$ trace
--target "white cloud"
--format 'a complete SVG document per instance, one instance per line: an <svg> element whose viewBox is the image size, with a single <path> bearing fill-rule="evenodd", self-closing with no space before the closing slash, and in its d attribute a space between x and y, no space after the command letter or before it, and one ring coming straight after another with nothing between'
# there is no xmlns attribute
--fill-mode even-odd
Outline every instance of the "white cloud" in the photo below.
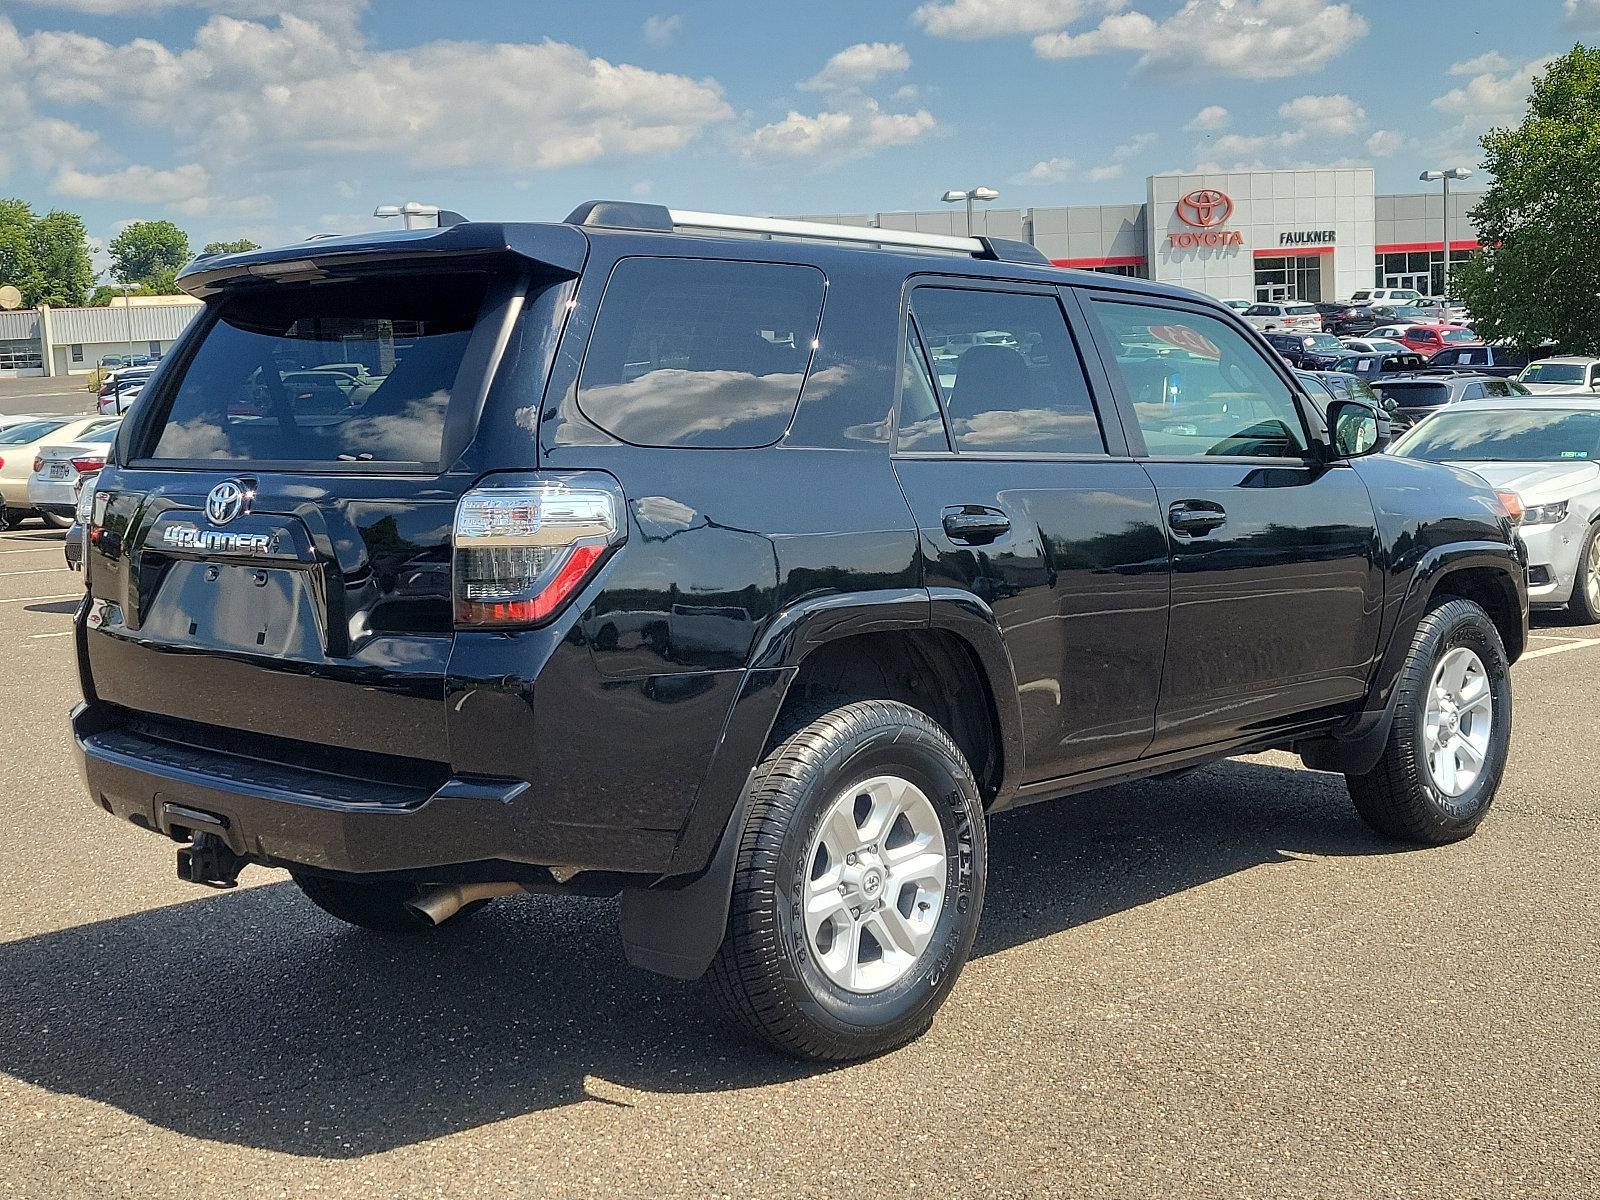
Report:
<svg viewBox="0 0 1600 1200"><path fill-rule="evenodd" d="M1500 72L1508 68L1511 64L1498 50L1492 50L1476 57L1452 64L1448 69L1447 73L1452 76L1475 75L1487 72Z"/></svg>
<svg viewBox="0 0 1600 1200"><path fill-rule="evenodd" d="M1341 94L1329 95L1306 95L1291 100L1280 106L1279 115L1286 121L1311 134L1333 137L1350 136L1365 126L1367 119L1366 111L1348 96Z"/></svg>
<svg viewBox="0 0 1600 1200"><path fill-rule="evenodd" d="M1228 109L1220 105L1210 105L1200 109L1192 120L1184 126L1185 131L1196 132L1214 131L1224 128L1231 121L1231 115Z"/></svg>
<svg viewBox="0 0 1600 1200"><path fill-rule="evenodd" d="M1564 8L1566 23L1573 27L1583 29L1600 28L1600 0L1565 0Z"/></svg>
<svg viewBox="0 0 1600 1200"><path fill-rule="evenodd" d="M1040 34L1032 43L1039 57L1055 59L1077 58L1118 51L1139 51L1141 68L1177 73L1201 67L1244 78L1260 79L1289 77L1320 69L1368 33L1368 23L1347 4L1321 0L1187 0L1177 12L1162 22L1136 10L1107 16L1094 29L1076 34L1064 31Z"/></svg>
<svg viewBox="0 0 1600 1200"><path fill-rule="evenodd" d="M1398 131L1380 129L1372 133L1367 139L1365 144L1369 153L1375 157L1390 157L1400 152L1405 146L1405 135Z"/></svg>
<svg viewBox="0 0 1600 1200"><path fill-rule="evenodd" d="M641 27L642 36L651 46L664 47L672 43L683 30L684 18L680 13L667 15L653 15L645 19Z"/></svg>
<svg viewBox="0 0 1600 1200"><path fill-rule="evenodd" d="M913 13L912 19L926 32L934 36L971 40L1058 30L1089 15L1122 7L1127 0L945 0L921 4Z"/></svg>
<svg viewBox="0 0 1600 1200"><path fill-rule="evenodd" d="M1520 117L1530 92L1533 79L1554 61L1553 56L1544 56L1513 68L1505 65L1473 75L1464 86L1454 88L1432 101L1432 106L1440 111L1461 116L1482 131L1497 123L1512 121ZM1472 64L1456 64L1464 68Z"/></svg>
<svg viewBox="0 0 1600 1200"><path fill-rule="evenodd" d="M1122 176L1124 169L1123 165L1119 163L1113 163L1092 168L1084 175L1089 182L1104 182L1116 179Z"/></svg>
<svg viewBox="0 0 1600 1200"><path fill-rule="evenodd" d="M109 199L141 204L193 202L206 199L210 183L209 174L202 165L191 163L163 171L138 163L116 171L94 173L63 166L57 173L52 183L53 189L64 195L89 199Z"/></svg>
<svg viewBox="0 0 1600 1200"><path fill-rule="evenodd" d="M1135 157L1153 145L1158 141L1158 135L1153 132L1144 132L1136 135L1115 147L1112 152L1112 160L1117 161L1125 161Z"/></svg>
<svg viewBox="0 0 1600 1200"><path fill-rule="evenodd" d="M1027 170L1011 177L1009 183L1021 186L1055 184L1066 181L1075 167L1074 160L1067 158L1057 157L1039 161Z"/></svg>
<svg viewBox="0 0 1600 1200"><path fill-rule="evenodd" d="M936 128L937 122L925 109L909 114L884 113L875 101L864 98L850 110L824 111L810 116L791 110L784 119L756 129L745 142L751 155L767 159L810 160L825 168L886 148L920 141Z"/></svg>
<svg viewBox="0 0 1600 1200"><path fill-rule="evenodd" d="M830 92L862 87L887 74L903 72L911 66L911 59L904 46L898 43L857 43L833 55L819 72L797 85L803 90Z"/></svg>
<svg viewBox="0 0 1600 1200"><path fill-rule="evenodd" d="M183 150L201 161L229 166L306 166L309 160L373 154L417 170L485 166L505 170L546 170L614 157L678 150L706 128L733 116L716 82L609 62L562 42L513 43L431 42L403 50L375 51L311 21L285 15L275 26L214 15L197 30L191 47L176 51L154 40L137 39L118 45L80 34L43 32L24 38L24 74L44 100L103 106L132 121L175 136Z"/></svg>

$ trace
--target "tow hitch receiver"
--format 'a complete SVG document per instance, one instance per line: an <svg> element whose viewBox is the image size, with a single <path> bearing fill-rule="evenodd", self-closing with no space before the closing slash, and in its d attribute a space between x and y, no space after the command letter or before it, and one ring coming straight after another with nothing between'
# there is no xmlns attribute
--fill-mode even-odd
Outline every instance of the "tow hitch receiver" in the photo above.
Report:
<svg viewBox="0 0 1600 1200"><path fill-rule="evenodd" d="M234 853L220 837L212 833L200 832L195 834L191 844L177 852L178 878L187 882L223 889L236 888L238 875L247 864L246 859Z"/></svg>

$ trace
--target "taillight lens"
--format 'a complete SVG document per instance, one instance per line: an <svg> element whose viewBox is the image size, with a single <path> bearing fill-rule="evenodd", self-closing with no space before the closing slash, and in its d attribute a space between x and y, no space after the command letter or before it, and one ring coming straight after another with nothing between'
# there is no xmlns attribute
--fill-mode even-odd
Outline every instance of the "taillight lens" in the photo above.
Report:
<svg viewBox="0 0 1600 1200"><path fill-rule="evenodd" d="M100 471L105 466L105 457L80 457L70 460L74 468L80 475Z"/></svg>
<svg viewBox="0 0 1600 1200"><path fill-rule="evenodd" d="M453 579L457 628L529 627L549 620L591 579L609 552L625 538L624 504L617 484L606 475L578 473L530 485L476 487L459 502L455 520Z"/></svg>
<svg viewBox="0 0 1600 1200"><path fill-rule="evenodd" d="M36 473L42 469L44 461L42 456L36 456L32 465L32 471Z"/></svg>

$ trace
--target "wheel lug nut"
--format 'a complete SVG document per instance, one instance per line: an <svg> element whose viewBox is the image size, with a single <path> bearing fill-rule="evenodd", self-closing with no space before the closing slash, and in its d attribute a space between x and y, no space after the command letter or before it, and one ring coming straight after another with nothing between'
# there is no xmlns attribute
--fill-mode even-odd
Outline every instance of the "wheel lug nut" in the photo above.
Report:
<svg viewBox="0 0 1600 1200"><path fill-rule="evenodd" d="M853 865L857 863L858 857L856 853L852 852L847 854L846 859L847 864Z"/></svg>

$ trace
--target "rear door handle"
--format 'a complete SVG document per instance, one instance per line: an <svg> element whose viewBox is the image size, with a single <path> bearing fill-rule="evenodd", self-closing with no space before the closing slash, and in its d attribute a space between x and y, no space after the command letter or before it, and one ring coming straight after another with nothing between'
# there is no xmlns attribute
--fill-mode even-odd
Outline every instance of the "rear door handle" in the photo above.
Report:
<svg viewBox="0 0 1600 1200"><path fill-rule="evenodd" d="M1169 525L1174 532L1189 536L1201 536L1225 524L1226 514L1222 506L1209 501L1189 500L1172 504L1169 509Z"/></svg>
<svg viewBox="0 0 1600 1200"><path fill-rule="evenodd" d="M988 545L1010 531L1011 525L1008 517L998 510L977 505L967 505L949 508L944 511L942 520L944 531L952 542L965 545Z"/></svg>

